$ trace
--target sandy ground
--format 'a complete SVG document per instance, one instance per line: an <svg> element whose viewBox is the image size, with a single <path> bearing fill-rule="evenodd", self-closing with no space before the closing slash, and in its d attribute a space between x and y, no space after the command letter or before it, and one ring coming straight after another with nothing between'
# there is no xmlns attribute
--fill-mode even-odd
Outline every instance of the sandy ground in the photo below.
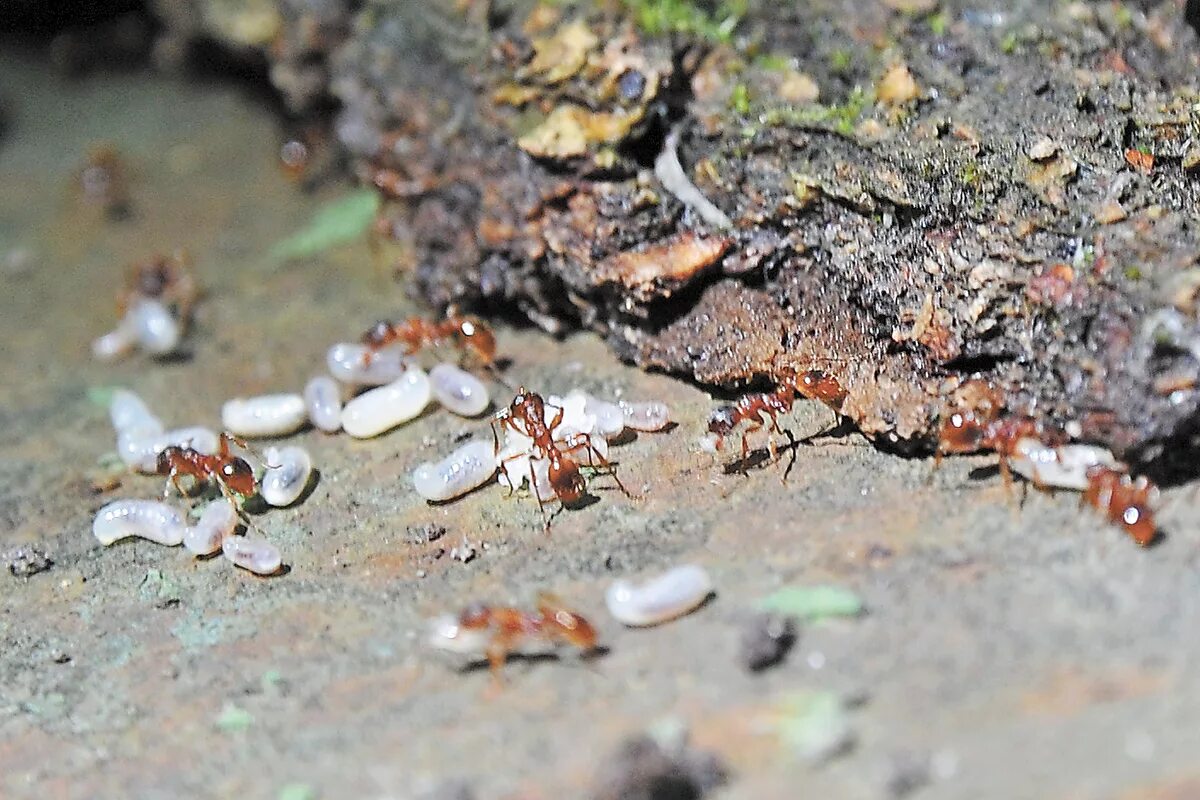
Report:
<svg viewBox="0 0 1200 800"><path fill-rule="evenodd" d="M1144 552L1066 495L1009 502L986 457L932 464L881 454L855 434L803 444L785 485L782 464L731 475L694 446L713 401L696 387L622 366L590 335L555 342L530 331L500 329L500 348L513 359L508 378L549 393L581 385L601 395L667 400L679 425L667 434L643 435L616 450L623 478L645 496L633 502L598 480L597 503L557 515L551 535L543 533L536 504L492 485L446 507L429 507L409 489L409 470L470 434L488 436L486 424L434 411L381 438L365 442L311 431L290 438L312 452L321 480L302 505L255 516L255 524L283 550L289 573L267 580L142 541L102 548L89 533L93 512L115 496L155 497L161 480L129 475L116 490L97 495L89 480L115 442L96 388L133 387L167 422L217 425L220 403L235 395L298 389L321 368L324 349L380 317L413 313L400 287L382 279L365 244L341 248L309 261L279 267L263 254L343 188L302 196L285 181L274 161L275 122L235 90L119 76L64 83L9 55L0 57L0 96L11 122L0 144L0 551L33 544L51 554L53 567L26 579L0 573L0 796L13 797L418 798L448 779L465 778L482 798L585 797L602 756L630 734L685 726L695 747L719 754L732 776L715 798L889 797L913 783L912 797L1181 798L1200 794L1200 681L1192 673L1200 648L1190 630L1200 602L1192 489L1169 492L1164 502L1165 542ZM474 601L528 603L541 588L555 591L598 623L607 652L599 658L512 662L503 691L493 692L487 670L465 670L422 644L424 620ZM205 294L184 360L101 365L89 359L88 342L114 324L113 293L125 263L178 245L191 250ZM803 625L798 644L780 667L753 675L738 664L738 636L754 603L780 586L835 584L858 592L869 610L863 617ZM706 565L719 588L715 599L692 616L653 630L624 630L604 612L603 589L617 576L643 575L686 560ZM847 701L853 747L817 765L799 758L771 721L788 697L811 691L835 693ZM131 164L135 217L111 224L72 195L71 176L91 142L114 141ZM800 436L820 431L833 420L825 409L803 403L784 423ZM465 565L448 554L466 540L479 554ZM435 543L414 542L430 523L447 529Z"/></svg>

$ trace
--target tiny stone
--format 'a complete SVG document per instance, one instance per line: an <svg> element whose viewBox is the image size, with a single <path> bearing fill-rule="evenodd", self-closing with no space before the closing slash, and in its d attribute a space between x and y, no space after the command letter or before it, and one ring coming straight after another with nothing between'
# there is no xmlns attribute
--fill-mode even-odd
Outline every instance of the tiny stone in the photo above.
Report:
<svg viewBox="0 0 1200 800"><path fill-rule="evenodd" d="M1054 156L1059 150L1059 144L1048 137L1042 137L1033 143L1030 147L1027 152L1028 157L1034 161L1042 161L1047 160Z"/></svg>
<svg viewBox="0 0 1200 800"><path fill-rule="evenodd" d="M53 561L46 552L35 546L29 545L16 548L5 553L4 560L10 573L17 577L28 577L47 570L53 565Z"/></svg>
<svg viewBox="0 0 1200 800"><path fill-rule="evenodd" d="M744 667L751 671L761 671L780 663L794 644L797 637L796 625L794 617L767 612L756 614L743 625L740 638L740 660Z"/></svg>
<svg viewBox="0 0 1200 800"><path fill-rule="evenodd" d="M407 535L407 541L412 544L424 544L434 542L441 538L446 534L447 530L444 526L433 524L426 524L419 526L408 526L406 531Z"/></svg>
<svg viewBox="0 0 1200 800"><path fill-rule="evenodd" d="M53 662L57 664L64 664L70 662L72 659L70 655L62 651L56 649L51 651L50 657Z"/></svg>

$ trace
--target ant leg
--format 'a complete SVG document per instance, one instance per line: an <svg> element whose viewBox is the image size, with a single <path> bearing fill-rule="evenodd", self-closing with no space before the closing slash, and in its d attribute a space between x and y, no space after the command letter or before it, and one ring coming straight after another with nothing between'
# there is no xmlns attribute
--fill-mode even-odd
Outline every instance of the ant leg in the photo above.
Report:
<svg viewBox="0 0 1200 800"><path fill-rule="evenodd" d="M538 489L535 472L534 471L532 458L529 462L529 475L530 487L533 494L539 505L539 510L543 518L543 529L545 533L549 533L551 523L549 518L546 514L543 502Z"/></svg>
<svg viewBox="0 0 1200 800"><path fill-rule="evenodd" d="M786 484L787 478L795 464L797 457L797 444L795 439L790 430L784 428L783 432L789 442L789 451L791 455L787 468L785 469L781 478L781 484Z"/></svg>
<svg viewBox="0 0 1200 800"><path fill-rule="evenodd" d="M640 496L632 494L624 485L617 474L615 465L599 452L592 443L592 434L578 434L579 438L586 443L589 459L589 466L593 465L590 461L594 460L599 462L600 467L606 474L611 475L618 486L625 495L633 499L640 499Z"/></svg>

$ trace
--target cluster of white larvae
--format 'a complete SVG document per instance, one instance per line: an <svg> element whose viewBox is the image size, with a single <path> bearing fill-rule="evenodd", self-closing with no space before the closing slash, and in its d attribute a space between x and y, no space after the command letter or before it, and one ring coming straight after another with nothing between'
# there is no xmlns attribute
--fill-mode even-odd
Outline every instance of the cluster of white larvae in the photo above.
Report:
<svg viewBox="0 0 1200 800"><path fill-rule="evenodd" d="M443 502L459 497L490 481L499 470L501 484L515 489L532 479L533 489L542 501L552 500L556 495L549 479L549 461L540 456L531 439L510 427L505 427L505 440L497 453L494 442L475 439L466 443L440 461L421 463L412 474L414 488L425 500ZM609 403L577 389L562 397L551 395L546 399L546 423L550 424L561 409L562 417L552 432L555 442L586 465L592 466L593 452L607 459L609 440L619 437L626 429L649 432L660 431L670 424L669 408L661 402Z"/></svg>
<svg viewBox="0 0 1200 800"><path fill-rule="evenodd" d="M222 426L230 433L243 437L282 436L296 432L309 423L325 433L345 432L355 438L373 438L417 417L435 400L453 413L467 417L477 417L487 410L490 400L487 388L478 378L450 363L440 363L427 372L395 346L372 351L363 345L342 343L335 345L328 351L327 364L330 375L313 376L301 394L281 393L229 400L222 408ZM344 398L365 387L365 391L344 402Z"/></svg>
<svg viewBox="0 0 1200 800"><path fill-rule="evenodd" d="M196 555L205 556L221 551L233 564L259 574L274 574L281 567L281 555L275 546L257 536L235 536L239 511L230 497L221 497L203 508L195 525L187 525L181 512L165 502L139 499L120 499L109 503L99 511L93 523L93 533L102 544L109 545L124 538L138 537L169 546L181 545ZM205 455L217 454L220 446L219 436L211 429L197 426L168 430L137 395L127 390L119 389L114 392L110 406L110 417L117 435L118 454L129 468L145 473L156 473L158 454L169 446L187 447ZM264 454L268 467L259 484L259 495L270 505L283 508L296 502L308 484L312 473L312 459L302 447L268 447Z"/></svg>

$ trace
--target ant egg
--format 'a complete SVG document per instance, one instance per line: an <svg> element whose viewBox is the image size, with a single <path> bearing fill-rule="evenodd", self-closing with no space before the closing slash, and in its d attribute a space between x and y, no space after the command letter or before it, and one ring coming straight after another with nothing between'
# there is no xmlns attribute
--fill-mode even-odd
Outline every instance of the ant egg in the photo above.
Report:
<svg viewBox="0 0 1200 800"><path fill-rule="evenodd" d="M246 536L230 536L224 539L221 548L224 556L236 566L260 575L271 575L278 572L282 564L281 554L275 546L261 538Z"/></svg>
<svg viewBox="0 0 1200 800"><path fill-rule="evenodd" d="M183 545L188 551L198 555L209 555L221 549L223 541L234 533L238 520L237 512L232 502L223 498L209 503L204 509L197 524L186 529L183 536Z"/></svg>
<svg viewBox="0 0 1200 800"><path fill-rule="evenodd" d="M113 501L101 508L93 521L93 535L104 545L110 545L119 540L131 537L138 537L169 546L176 546L184 542L185 526L182 516L176 508L158 501L125 499Z"/></svg>
<svg viewBox="0 0 1200 800"><path fill-rule="evenodd" d="M393 383L370 390L350 400L342 410L342 424L345 432L356 438L370 438L378 435L416 417L426 408L432 397L432 388L426 372L418 368L412 368Z"/></svg>
<svg viewBox="0 0 1200 800"><path fill-rule="evenodd" d="M166 355L175 351L181 338L182 332L178 321L167 306L157 300L149 299L138 299L128 313L137 342L147 352L156 355Z"/></svg>
<svg viewBox="0 0 1200 800"><path fill-rule="evenodd" d="M452 364L442 363L430 369L429 376L434 396L440 404L453 413L464 417L474 417L484 413L490 402L487 389L476 377Z"/></svg>
<svg viewBox="0 0 1200 800"><path fill-rule="evenodd" d="M138 395L131 391L119 388L114 390L110 402L109 411L112 424L118 434L124 433L150 435L162 433L164 429L161 422L148 408Z"/></svg>
<svg viewBox="0 0 1200 800"><path fill-rule="evenodd" d="M331 375L337 380L343 383L362 386L379 386L391 383L402 377L407 369L415 363L398 347L388 347L372 351L363 344L341 343L331 347L327 354L327 367Z"/></svg>
<svg viewBox="0 0 1200 800"><path fill-rule="evenodd" d="M342 401L339 386L333 378L326 376L316 376L309 381L304 390L304 397L310 422L321 431L328 433L337 433L341 428Z"/></svg>
<svg viewBox="0 0 1200 800"><path fill-rule="evenodd" d="M1117 468L1119 464L1109 450L1092 445L1074 444L1052 447L1046 445L1032 437L1022 437L1016 444L1010 460L1011 469L1026 479L1043 486L1084 492L1089 486L1088 469L1097 466Z"/></svg>
<svg viewBox="0 0 1200 800"><path fill-rule="evenodd" d="M250 398L236 398L223 403L221 415L223 429L237 436L248 437L266 437L290 434L301 428L308 419L308 409L303 396L288 393L257 396Z"/></svg>
<svg viewBox="0 0 1200 800"><path fill-rule="evenodd" d="M699 607L714 591L712 581L705 570L695 565L687 565L674 568L636 587L627 580L619 580L610 585L605 595L606 606L613 617L626 626L634 627L651 626L680 617Z"/></svg>
<svg viewBox="0 0 1200 800"><path fill-rule="evenodd" d="M298 499L308 485L312 472L312 459L305 449L297 446L289 446L281 448L270 447L265 450L264 457L268 466L260 483L259 493L268 504L275 507L287 507Z"/></svg>
<svg viewBox="0 0 1200 800"><path fill-rule="evenodd" d="M444 502L465 494L490 480L497 470L495 448L491 443L477 440L463 445L441 461L421 463L412 474L415 490L425 499L432 502Z"/></svg>
<svg viewBox="0 0 1200 800"><path fill-rule="evenodd" d="M657 401L629 402L621 401L619 405L623 412L626 426L635 430L646 432L655 432L663 430L670 424L670 416L669 407L664 403Z"/></svg>
<svg viewBox="0 0 1200 800"><path fill-rule="evenodd" d="M145 433L140 431L124 432L118 436L117 447L119 456L126 465L145 473L156 473L158 454L167 447L173 445L190 448L204 454L211 455L218 451L218 435L210 429L202 427L189 427L157 433Z"/></svg>
<svg viewBox="0 0 1200 800"><path fill-rule="evenodd" d="M431 646L444 651L469 655L484 652L489 644L489 632L482 630L473 630L463 629L457 616L446 614L430 621L428 641Z"/></svg>

